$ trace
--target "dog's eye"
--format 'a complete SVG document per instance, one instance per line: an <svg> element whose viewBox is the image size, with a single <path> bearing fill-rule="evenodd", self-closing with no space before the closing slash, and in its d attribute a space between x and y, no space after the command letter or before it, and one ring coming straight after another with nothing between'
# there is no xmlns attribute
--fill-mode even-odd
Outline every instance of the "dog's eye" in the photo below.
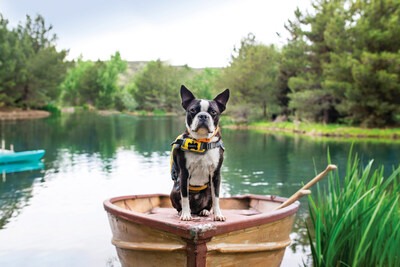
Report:
<svg viewBox="0 0 400 267"><path fill-rule="evenodd" d="M217 113L215 110L211 110L210 113L212 115L216 115Z"/></svg>
<svg viewBox="0 0 400 267"><path fill-rule="evenodd" d="M189 110L191 113L195 113L197 111L193 108Z"/></svg>

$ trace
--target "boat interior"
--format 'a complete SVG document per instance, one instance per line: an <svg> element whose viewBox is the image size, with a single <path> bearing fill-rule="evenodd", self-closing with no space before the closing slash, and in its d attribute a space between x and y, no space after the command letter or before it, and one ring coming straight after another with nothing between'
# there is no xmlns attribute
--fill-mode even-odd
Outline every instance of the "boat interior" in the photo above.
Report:
<svg viewBox="0 0 400 267"><path fill-rule="evenodd" d="M265 198L257 198L250 196L238 196L240 197L222 198L220 200L220 205L223 215L227 217L230 221L237 219L238 220L245 217L268 213L272 212L277 207L283 202L274 200L274 197L270 196ZM137 197L116 199L113 204L125 210L144 214L155 219L169 218L171 219L174 217L179 218L178 213L172 206L169 196L165 195L153 195L155 196ZM207 220L211 217L203 217L193 214L192 215L193 220Z"/></svg>

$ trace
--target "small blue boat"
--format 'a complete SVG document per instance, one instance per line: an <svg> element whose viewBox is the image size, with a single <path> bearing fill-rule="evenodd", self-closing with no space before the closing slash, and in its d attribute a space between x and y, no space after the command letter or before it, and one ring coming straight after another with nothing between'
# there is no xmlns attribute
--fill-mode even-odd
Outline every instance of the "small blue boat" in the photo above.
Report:
<svg viewBox="0 0 400 267"><path fill-rule="evenodd" d="M41 159L44 155L45 154L45 150L32 150L32 151L12 152L10 152L0 153L0 164L6 164L18 162L26 162L37 161Z"/></svg>

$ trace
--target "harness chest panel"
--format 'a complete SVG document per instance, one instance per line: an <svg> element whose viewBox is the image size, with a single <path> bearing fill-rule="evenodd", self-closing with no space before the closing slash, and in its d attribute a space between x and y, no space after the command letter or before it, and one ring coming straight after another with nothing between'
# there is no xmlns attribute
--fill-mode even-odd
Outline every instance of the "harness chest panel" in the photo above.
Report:
<svg viewBox="0 0 400 267"><path fill-rule="evenodd" d="M193 152L202 154L206 152L207 148L203 145L202 147L202 144L206 144L193 139L190 139L186 138L188 139L183 139L183 141L180 148L181 148L181 150Z"/></svg>

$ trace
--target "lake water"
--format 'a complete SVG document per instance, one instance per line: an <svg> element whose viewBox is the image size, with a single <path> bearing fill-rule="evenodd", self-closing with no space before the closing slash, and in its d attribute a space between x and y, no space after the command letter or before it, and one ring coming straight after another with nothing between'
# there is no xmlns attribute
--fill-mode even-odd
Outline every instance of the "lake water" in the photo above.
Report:
<svg viewBox="0 0 400 267"><path fill-rule="evenodd" d="M111 243L111 232L102 203L107 198L124 195L159 193L169 194L172 184L169 173L170 155L170 144L184 129L184 118L166 117L134 117L126 115L102 116L87 112L76 113L36 120L1 121L0 135L8 144L13 143L16 151L39 149L47 149L43 160L44 166L36 166L36 170L6 174L0 181L0 266L10 267L41 266L120 266L115 249ZM306 182L315 176L315 170L322 171L327 165L327 151L329 147L332 162L339 166L339 172L343 174L351 142L341 139L331 140L252 131L222 129L223 138L226 149L222 173L221 194L225 196L248 194L273 195L288 197L296 191ZM374 158L376 165L384 164L387 170L399 164L400 146L398 142L387 141L383 142L360 140L354 142L354 152L358 153L364 163ZM307 200L302 200L301 208L297 215L292 235L292 244L286 251L282 266L297 266L308 260L309 250L305 228L305 220L307 216Z"/></svg>

